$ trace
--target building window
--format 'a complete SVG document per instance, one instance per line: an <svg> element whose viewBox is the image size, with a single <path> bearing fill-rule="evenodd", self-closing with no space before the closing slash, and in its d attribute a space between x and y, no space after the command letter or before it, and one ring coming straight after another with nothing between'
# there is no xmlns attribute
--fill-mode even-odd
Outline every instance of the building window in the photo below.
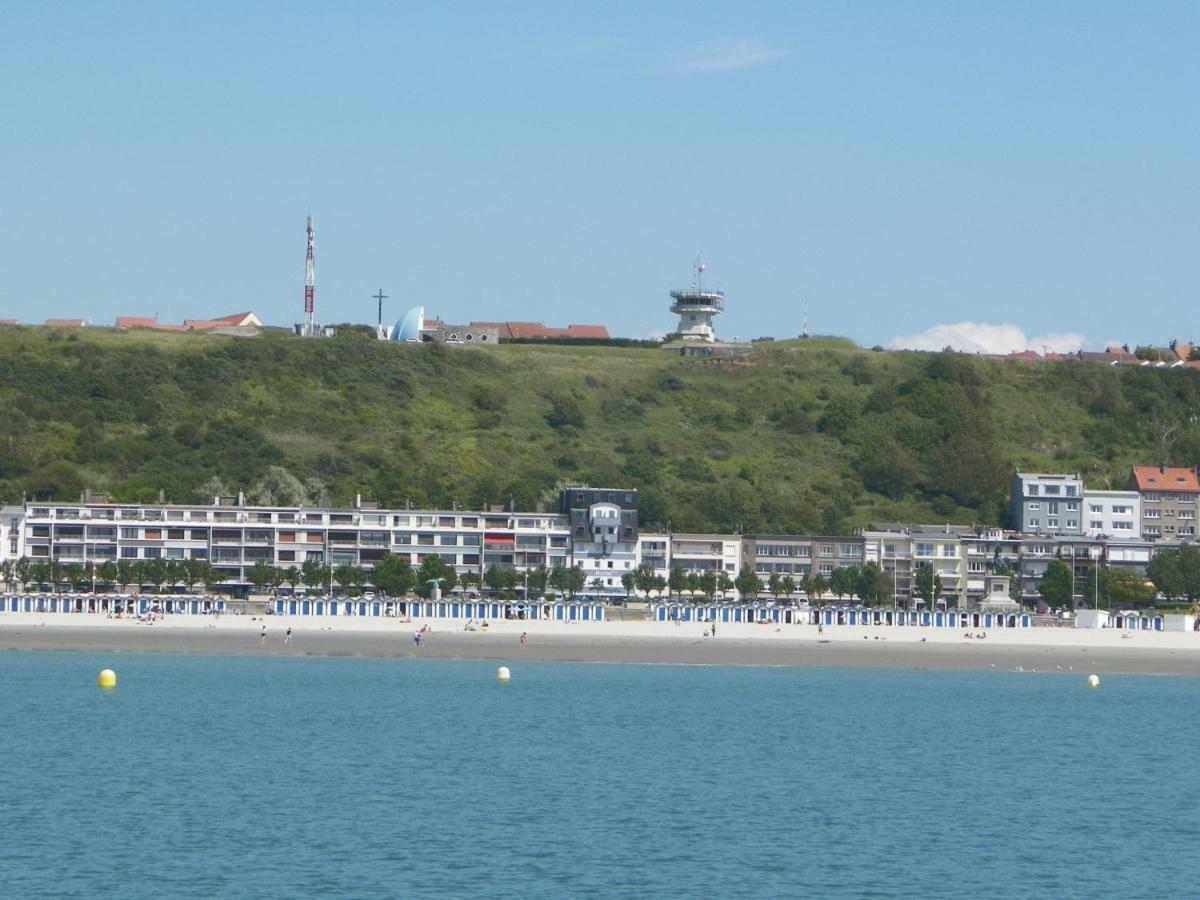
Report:
<svg viewBox="0 0 1200 900"><path fill-rule="evenodd" d="M1039 496L1039 486L1035 484L1029 484L1027 487L1027 492L1029 496Z"/></svg>
<svg viewBox="0 0 1200 900"><path fill-rule="evenodd" d="M1095 530L1099 530L1103 529L1103 520L1091 520L1089 523L1089 528Z"/></svg>

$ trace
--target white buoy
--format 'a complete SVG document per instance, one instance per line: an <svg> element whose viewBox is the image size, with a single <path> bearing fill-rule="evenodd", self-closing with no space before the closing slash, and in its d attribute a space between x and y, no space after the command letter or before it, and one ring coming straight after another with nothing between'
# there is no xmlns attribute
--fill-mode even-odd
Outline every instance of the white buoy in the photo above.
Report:
<svg viewBox="0 0 1200 900"><path fill-rule="evenodd" d="M511 674L509 668L505 666L502 666L497 669L496 676L498 681L507 682L511 679Z"/></svg>
<svg viewBox="0 0 1200 900"><path fill-rule="evenodd" d="M1092 688L1098 687L1100 683L1100 680L1098 676L1094 674L1088 675L1087 682L1088 686Z"/></svg>

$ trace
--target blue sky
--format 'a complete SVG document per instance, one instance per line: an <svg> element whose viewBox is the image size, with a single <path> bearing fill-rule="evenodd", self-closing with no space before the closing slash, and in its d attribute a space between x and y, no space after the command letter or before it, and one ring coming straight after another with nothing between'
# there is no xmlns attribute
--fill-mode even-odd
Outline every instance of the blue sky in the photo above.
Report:
<svg viewBox="0 0 1200 900"><path fill-rule="evenodd" d="M1200 277L1200 3L1006 3L278 3L20 4L0 16L0 247L0 317L82 316L102 324L123 313L173 321L252 309L274 324L301 318L305 213L317 223L317 313L322 321L374 321L373 291L383 287L390 321L415 303L450 320L503 319L604 323L616 334L642 336L672 328L667 290L688 284L698 250L728 302L717 329L725 336L796 335L806 305L812 331L847 335L867 346L954 322L963 338L1041 345L1064 333L1089 343L1200 338L1196 285Z"/></svg>

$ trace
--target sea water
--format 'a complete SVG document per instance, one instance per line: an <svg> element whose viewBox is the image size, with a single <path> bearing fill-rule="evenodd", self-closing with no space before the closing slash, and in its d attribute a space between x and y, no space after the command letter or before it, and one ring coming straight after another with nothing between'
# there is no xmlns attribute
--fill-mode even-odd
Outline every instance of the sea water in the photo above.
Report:
<svg viewBox="0 0 1200 900"><path fill-rule="evenodd" d="M512 682L497 683L494 663L0 652L0 888L5 896L689 897L882 896L1163 896L1195 893L1200 793L1195 757L1200 741L1195 679L1108 675L1098 690L1085 687L1085 673L942 672L511 663ZM118 671L116 690L96 688L96 672L109 665Z"/></svg>

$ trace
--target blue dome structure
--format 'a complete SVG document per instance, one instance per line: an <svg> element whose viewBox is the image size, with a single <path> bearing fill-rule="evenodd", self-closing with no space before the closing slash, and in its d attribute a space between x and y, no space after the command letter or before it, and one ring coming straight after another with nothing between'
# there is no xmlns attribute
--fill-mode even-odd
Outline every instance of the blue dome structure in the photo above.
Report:
<svg viewBox="0 0 1200 900"><path fill-rule="evenodd" d="M397 322L392 334L392 340L401 342L410 341L419 341L421 332L424 327L424 306L418 306L411 309Z"/></svg>

